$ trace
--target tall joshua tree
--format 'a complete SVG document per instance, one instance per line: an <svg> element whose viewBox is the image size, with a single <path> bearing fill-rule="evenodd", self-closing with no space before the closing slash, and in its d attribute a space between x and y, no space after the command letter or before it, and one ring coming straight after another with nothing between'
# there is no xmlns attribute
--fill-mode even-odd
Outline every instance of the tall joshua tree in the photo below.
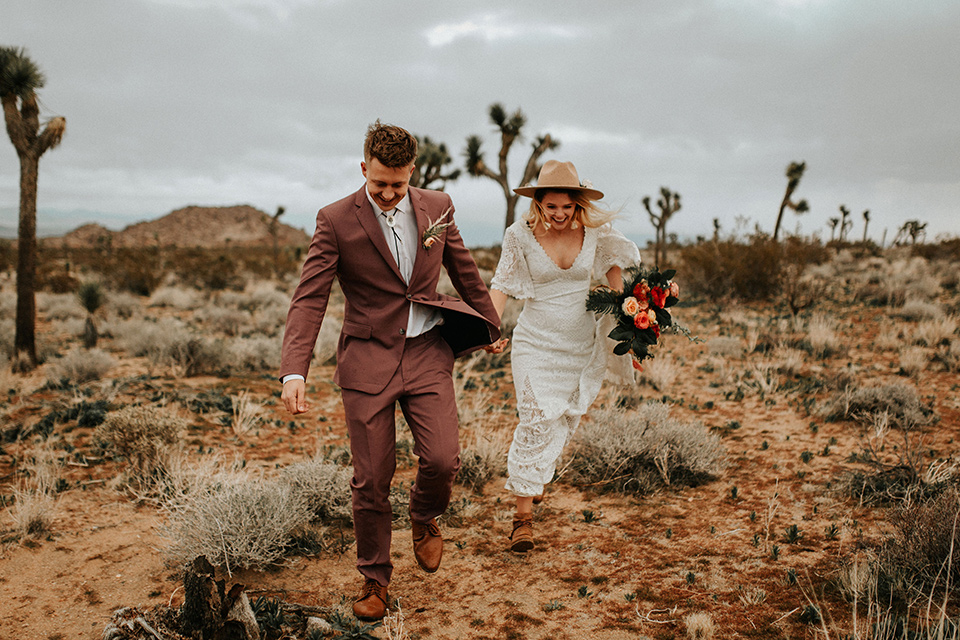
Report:
<svg viewBox="0 0 960 640"><path fill-rule="evenodd" d="M660 211L659 215L655 214L650 206L651 200L650 196L645 196L642 201L656 230L655 253L655 262L657 267L663 270L666 266L667 250L667 239L666 226L669 219L681 208L680 195L671 191L666 187L660 187L661 196L656 203ZM715 237L719 229L719 224L715 220Z"/></svg>
<svg viewBox="0 0 960 640"><path fill-rule="evenodd" d="M444 143L435 143L427 136L422 137L416 136L418 143L418 155L415 162L415 170L410 182L412 186L423 188L432 188L443 192L447 182L452 182L458 179L461 173L461 169L455 169L445 174L443 172L445 166L450 164L452 160ZM440 186L430 186L438 181Z"/></svg>
<svg viewBox="0 0 960 640"><path fill-rule="evenodd" d="M473 135L467 138L466 157L466 168L469 174L475 177L488 177L500 185L506 200L505 228L510 226L515 221L515 209L519 196L513 192L508 180L507 157L514 142L520 137L521 131L526 122L526 117L519 108L509 117L501 103L495 103L489 107L489 115L492 122L501 132L501 146L498 158L498 174L487 166L483 159L482 142L479 136ZM522 178L518 186L530 184L540 171L539 158L547 151L559 147L560 142L546 134L533 141L532 152L526 164Z"/></svg>
<svg viewBox="0 0 960 640"><path fill-rule="evenodd" d="M39 158L48 150L59 145L65 131L66 121L63 117L52 118L41 128L36 91L44 86L45 78L39 68L27 55L25 49L12 47L0 47L0 103L3 109L7 132L20 160L20 189L18 245L16 328L15 330L13 370L19 372L31 371L37 364L35 340L36 234L36 213Z"/></svg>
<svg viewBox="0 0 960 640"><path fill-rule="evenodd" d="M784 212L788 207L798 214L802 214L810 209L805 199L795 202L791 199L794 192L799 184L805 170L805 162L796 163L792 162L788 167L786 171L786 175L788 182L784 197L781 203L774 231L773 238L775 243L777 240Z"/></svg>
<svg viewBox="0 0 960 640"><path fill-rule="evenodd" d="M864 219L864 225L863 239L862 241L865 245L867 241L867 229L869 224L870 218L870 214L869 210L864 210L862 215Z"/></svg>

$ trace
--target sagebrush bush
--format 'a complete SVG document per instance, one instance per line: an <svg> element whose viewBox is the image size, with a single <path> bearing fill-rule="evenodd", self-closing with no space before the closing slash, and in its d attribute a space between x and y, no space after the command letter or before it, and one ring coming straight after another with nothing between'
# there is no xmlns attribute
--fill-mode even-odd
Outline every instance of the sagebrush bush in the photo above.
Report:
<svg viewBox="0 0 960 640"><path fill-rule="evenodd" d="M818 357L826 357L832 355L839 349L841 342L836 330L836 322L832 320L827 316L822 314L816 314L810 320L808 324L807 335L807 340L810 346L812 354Z"/></svg>
<svg viewBox="0 0 960 640"><path fill-rule="evenodd" d="M311 460L295 463L283 469L282 481L291 487L295 496L305 504L314 518L324 523L341 522L348 523L352 521L352 502L350 482L353 474L352 469L328 460L317 458Z"/></svg>
<svg viewBox="0 0 960 640"><path fill-rule="evenodd" d="M226 346L229 356L230 368L245 371L258 372L266 370L272 371L279 368L282 342L279 336L254 336L235 338L226 342Z"/></svg>
<svg viewBox="0 0 960 640"><path fill-rule="evenodd" d="M852 419L866 425L873 420L873 415L886 414L894 426L910 429L930 424L934 418L933 410L921 401L914 387L901 384L892 384L870 387L847 387L827 400L821 410L822 417L829 421Z"/></svg>
<svg viewBox="0 0 960 640"><path fill-rule="evenodd" d="M170 410L152 405L129 406L107 415L106 419L95 429L94 438L108 446L125 458L130 466L129 479L142 487L148 487L155 483L158 476L166 471L170 461L179 451L182 432L187 428L187 421Z"/></svg>
<svg viewBox="0 0 960 640"><path fill-rule="evenodd" d="M653 388L662 393L666 393L671 387L676 380L680 373L678 365L672 356L668 354L664 354L646 361L643 366L642 379L648 382Z"/></svg>
<svg viewBox="0 0 960 640"><path fill-rule="evenodd" d="M899 359L900 370L909 377L915 378L926 369L929 359L927 352L924 348L915 346L909 346L900 350L898 355Z"/></svg>
<svg viewBox="0 0 960 640"><path fill-rule="evenodd" d="M668 407L659 401L642 404L635 410L605 408L592 412L589 419L580 428L575 438L577 449L569 466L575 482L626 493L644 494L665 486L696 485L717 477L725 466L725 453L719 437L710 433L699 423L684 423L670 417Z"/></svg>
<svg viewBox="0 0 960 640"><path fill-rule="evenodd" d="M945 314L941 306L935 303L919 299L909 299L898 309L892 312L891 315L910 321L928 320L940 318Z"/></svg>
<svg viewBox="0 0 960 640"><path fill-rule="evenodd" d="M199 293L192 289L187 289L175 287L161 287L155 291L150 297L149 306L166 307L183 310L191 310L197 308L201 302L201 297Z"/></svg>
<svg viewBox="0 0 960 640"><path fill-rule="evenodd" d="M281 559L289 546L294 533L310 521L310 512L303 498L289 485L283 482L255 479L242 482L212 487L206 492L188 495L185 503L169 510L169 518L165 533L172 542L166 552L173 563L183 566L202 554L215 566L225 569L229 575L236 569L263 569Z"/></svg>
<svg viewBox="0 0 960 640"><path fill-rule="evenodd" d="M46 371L47 382L55 386L64 386L81 384L99 379L114 366L115 362L114 358L104 351L97 349L77 350L69 352L64 356L51 362Z"/></svg>
<svg viewBox="0 0 960 640"><path fill-rule="evenodd" d="M194 317L206 327L229 336L235 336L246 330L252 323L252 315L247 311L214 305L208 305L199 309L195 312Z"/></svg>
<svg viewBox="0 0 960 640"><path fill-rule="evenodd" d="M178 373L188 377L207 374L221 375L229 372L231 365L230 353L225 342L196 334L179 321L168 320L163 322L154 322L143 320L130 320L117 325L116 330L123 348L135 356L146 356L153 366L167 366L174 367Z"/></svg>
<svg viewBox="0 0 960 640"><path fill-rule="evenodd" d="M956 333L958 326L957 318L953 316L944 316L939 318L923 320L918 323L913 333L913 341L918 344L934 347L949 343Z"/></svg>

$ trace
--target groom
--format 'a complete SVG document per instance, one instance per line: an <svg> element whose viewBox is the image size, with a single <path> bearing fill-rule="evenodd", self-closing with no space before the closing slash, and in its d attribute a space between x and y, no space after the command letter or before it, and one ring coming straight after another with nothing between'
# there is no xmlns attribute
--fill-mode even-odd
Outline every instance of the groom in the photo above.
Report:
<svg viewBox="0 0 960 640"><path fill-rule="evenodd" d="M414 438L419 467L410 495L414 553L420 567L429 573L439 569L443 541L435 519L448 507L454 478L460 465L457 415L452 378L454 358L490 344L499 338L499 318L478 271L454 223L452 200L445 193L409 187L417 152L417 140L405 129L376 122L367 131L361 168L366 183L357 192L319 210L312 242L287 317L281 357L282 402L295 415L308 410L304 382L335 276L346 299L334 381L341 389L354 469L351 485L359 573L366 579L353 608L356 617L375 621L385 615L392 569L390 485L395 469L395 407L398 402ZM442 264L461 299L436 292Z"/></svg>

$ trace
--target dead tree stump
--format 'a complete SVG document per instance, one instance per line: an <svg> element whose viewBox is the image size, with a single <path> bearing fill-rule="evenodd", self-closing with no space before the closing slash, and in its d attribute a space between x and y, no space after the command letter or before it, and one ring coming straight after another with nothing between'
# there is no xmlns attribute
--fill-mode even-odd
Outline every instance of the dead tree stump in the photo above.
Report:
<svg viewBox="0 0 960 640"><path fill-rule="evenodd" d="M199 640L259 640L259 630L254 622L251 626L252 611L247 611L245 616L237 616L237 610L249 609L249 602L244 596L244 584L233 584L227 591L225 580L216 580L216 570L204 556L199 556L188 566L184 579L184 590L185 598L181 612L181 634Z"/></svg>

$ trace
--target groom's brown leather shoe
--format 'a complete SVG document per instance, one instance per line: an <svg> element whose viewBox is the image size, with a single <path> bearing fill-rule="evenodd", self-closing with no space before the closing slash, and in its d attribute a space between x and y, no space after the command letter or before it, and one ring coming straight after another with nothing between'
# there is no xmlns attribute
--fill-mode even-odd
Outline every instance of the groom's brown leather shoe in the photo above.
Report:
<svg viewBox="0 0 960 640"><path fill-rule="evenodd" d="M385 616L388 599L387 587L379 584L376 580L367 578L358 597L353 606L354 615L358 618L364 620L380 620Z"/></svg>
<svg viewBox="0 0 960 640"><path fill-rule="evenodd" d="M443 547L443 540L435 519L429 521L424 523L412 521L412 534L415 557L420 567L426 572L433 573L440 567Z"/></svg>

